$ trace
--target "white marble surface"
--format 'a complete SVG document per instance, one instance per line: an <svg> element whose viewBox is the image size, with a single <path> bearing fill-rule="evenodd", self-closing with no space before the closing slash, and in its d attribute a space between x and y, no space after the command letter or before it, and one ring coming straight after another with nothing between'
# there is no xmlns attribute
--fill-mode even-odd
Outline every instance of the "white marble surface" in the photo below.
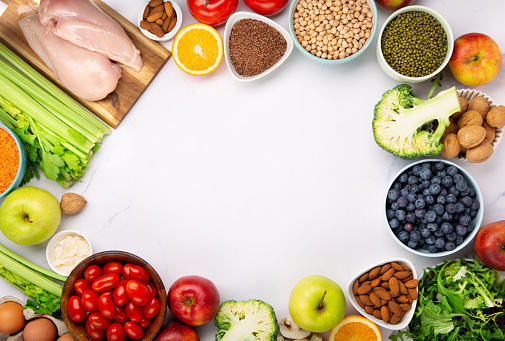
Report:
<svg viewBox="0 0 505 341"><path fill-rule="evenodd" d="M47 180L34 180L29 184L47 189L59 198L66 191L78 192L89 201L82 213L63 217L59 230L76 229L89 237L95 251L118 249L135 253L148 261L157 269L168 288L174 280L184 275L197 274L211 279L218 287L222 299L261 299L273 305L279 319L287 315L289 294L296 282L306 275L319 274L331 278L345 288L352 277L364 267L392 257L406 257L415 264L417 271L440 262L441 258L419 258L401 248L389 235L382 210L386 188L392 176L409 162L385 152L375 144L371 129L373 107L385 91L398 84L383 73L375 57L376 36L373 45L355 61L339 66L324 66L310 61L294 50L284 65L263 79L248 84L233 80L223 61L214 74L202 77L187 76L170 60L118 128L104 142L81 182L66 190ZM416 4L432 7L448 19L455 37L470 32L482 32L492 36L505 52L505 32L502 28L503 0L472 1L468 0L418 0ZM482 164L455 161L474 176L483 193L485 211L483 224L505 219L505 142L501 142L491 159ZM46 268L45 252L46 243L32 246L17 246L0 234L0 243ZM489 94L498 104L505 104L505 74L503 70L494 81L476 89ZM108 4L130 20L135 20L140 0L106 0ZM215 327L210 323L197 329L203 341L214 340ZM23 298L21 294L4 281L0 281L0 296L8 294ZM445 71L442 87L466 88ZM195 22L183 0L175 0L183 7L184 25ZM272 18L288 29L288 9ZM419 97L426 97L430 82L413 86ZM379 26L390 13L379 8ZM471 245L455 256L472 256ZM347 316L356 312L348 302ZM241 0L238 10L249 10ZM163 44L171 51L171 41ZM386 339L390 332L383 329L383 335ZM223 35L224 25L217 29Z"/></svg>

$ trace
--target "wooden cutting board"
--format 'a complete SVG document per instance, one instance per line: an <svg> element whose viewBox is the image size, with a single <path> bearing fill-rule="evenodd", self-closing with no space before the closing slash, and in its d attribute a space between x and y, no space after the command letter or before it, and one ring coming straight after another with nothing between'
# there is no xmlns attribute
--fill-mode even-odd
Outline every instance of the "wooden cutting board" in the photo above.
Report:
<svg viewBox="0 0 505 341"><path fill-rule="evenodd" d="M123 72L116 89L103 100L92 102L83 100L75 96L64 87L54 74L30 48L17 24L19 18L18 9L23 6L38 4L33 1L27 0L3 0L8 6L0 18L0 40L7 46L45 76L63 89L85 107L113 128L117 127L171 56L171 52L157 42L145 37L136 26L127 20L103 2L99 0L93 0L100 8L123 27L141 53L144 65L140 73L127 66L123 67Z"/></svg>

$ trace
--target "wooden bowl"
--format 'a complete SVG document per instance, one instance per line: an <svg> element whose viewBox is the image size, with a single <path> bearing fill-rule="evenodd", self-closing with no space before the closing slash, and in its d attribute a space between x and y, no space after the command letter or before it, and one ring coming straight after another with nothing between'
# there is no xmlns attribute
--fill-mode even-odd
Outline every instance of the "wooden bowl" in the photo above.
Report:
<svg viewBox="0 0 505 341"><path fill-rule="evenodd" d="M129 263L143 266L148 272L157 290L157 297L160 303L160 309L156 317L152 319L149 327L146 330L145 328L143 338L138 341L149 341L154 339L160 330L165 319L167 311L167 299L166 290L160 277L151 265L141 258L133 254L121 251L104 251L93 255L87 258L77 265L69 275L63 287L61 301L61 308L63 319L69 331L77 341L95 341L87 334L85 326L85 321L77 323L71 320L67 312L67 307L68 299L72 296L77 295L74 289L74 285L77 280L83 278L85 269L91 265L97 265L102 266L111 261L117 261L122 265Z"/></svg>

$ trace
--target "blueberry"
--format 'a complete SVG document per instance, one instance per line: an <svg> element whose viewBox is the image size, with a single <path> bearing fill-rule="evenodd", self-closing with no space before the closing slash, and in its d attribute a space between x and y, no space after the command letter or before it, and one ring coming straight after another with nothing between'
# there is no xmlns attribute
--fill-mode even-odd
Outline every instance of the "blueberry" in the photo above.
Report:
<svg viewBox="0 0 505 341"><path fill-rule="evenodd" d="M464 180L460 180L458 181L457 181L455 185L456 187L456 189L460 190L458 191L463 191L467 189L468 185L466 181Z"/></svg>
<svg viewBox="0 0 505 341"><path fill-rule="evenodd" d="M423 190L423 195L427 196L430 195L429 186L427 188L426 186Z"/></svg>
<svg viewBox="0 0 505 341"><path fill-rule="evenodd" d="M445 187L450 187L453 183L453 178L450 176L444 176L442 179L442 185Z"/></svg>
<svg viewBox="0 0 505 341"><path fill-rule="evenodd" d="M443 224L442 222L441 228L442 232L447 235L453 232L453 227L450 223L446 222L444 222Z"/></svg>
<svg viewBox="0 0 505 341"><path fill-rule="evenodd" d="M403 187L401 183L395 181L391 187L391 189L401 190L402 186Z"/></svg>
<svg viewBox="0 0 505 341"><path fill-rule="evenodd" d="M415 202L415 204L416 208L420 209L424 208L426 204L424 199L418 198Z"/></svg>
<svg viewBox="0 0 505 341"><path fill-rule="evenodd" d="M432 184L437 184L441 185L442 181L441 177L439 176L434 176L433 178L432 176L431 183Z"/></svg>
<svg viewBox="0 0 505 341"><path fill-rule="evenodd" d="M453 176L453 179L455 183L461 180L464 180L464 178L462 174L457 174Z"/></svg>
<svg viewBox="0 0 505 341"><path fill-rule="evenodd" d="M438 195L440 193L441 189L441 188L440 184L434 183L432 183L429 188L431 196L432 195Z"/></svg>
<svg viewBox="0 0 505 341"><path fill-rule="evenodd" d="M410 233L411 232L414 230L414 226L410 223L406 223L404 226L404 229L405 231Z"/></svg>
<svg viewBox="0 0 505 341"><path fill-rule="evenodd" d="M455 242L457 246L458 245L461 245L463 243L464 239L464 237L460 235L458 235Z"/></svg>
<svg viewBox="0 0 505 341"><path fill-rule="evenodd" d="M455 204L456 208L456 213L461 213L465 211L465 207L463 203L459 201Z"/></svg>
<svg viewBox="0 0 505 341"><path fill-rule="evenodd" d="M441 171L445 169L445 164L442 162L436 162L434 165L434 169L437 171Z"/></svg>
<svg viewBox="0 0 505 341"><path fill-rule="evenodd" d="M409 202L407 206L406 207L406 211L409 212L413 212L415 209L415 204L413 202Z"/></svg>
<svg viewBox="0 0 505 341"><path fill-rule="evenodd" d="M438 252L438 248L434 245L429 245L427 249L430 253L436 253Z"/></svg>
<svg viewBox="0 0 505 341"><path fill-rule="evenodd" d="M426 224L426 225L429 231L434 232L438 229L438 225L435 223L430 223Z"/></svg>
<svg viewBox="0 0 505 341"><path fill-rule="evenodd" d="M421 233L417 230L415 230L410 233L410 240L412 241L419 242L422 238Z"/></svg>
<svg viewBox="0 0 505 341"><path fill-rule="evenodd" d="M439 196L446 196L448 193L447 189L443 187L442 186Z"/></svg>
<svg viewBox="0 0 505 341"><path fill-rule="evenodd" d="M407 244L407 246L413 249L417 248L418 244L418 242L415 242L411 240L409 240Z"/></svg>
<svg viewBox="0 0 505 341"><path fill-rule="evenodd" d="M399 227L400 225L400 223L398 219L394 218L389 221L389 226L393 229L395 229Z"/></svg>
<svg viewBox="0 0 505 341"><path fill-rule="evenodd" d="M442 178L447 175L446 171L444 170L440 170L442 171L437 171L436 174L436 176L440 176L438 177Z"/></svg>
<svg viewBox="0 0 505 341"><path fill-rule="evenodd" d="M395 215L395 211L391 209L387 209L386 212L386 216L388 220L389 220L393 219Z"/></svg>
<svg viewBox="0 0 505 341"><path fill-rule="evenodd" d="M422 164L422 168L426 168L431 169L431 163L429 162L424 163Z"/></svg>
<svg viewBox="0 0 505 341"><path fill-rule="evenodd" d="M442 204L442 205L446 203L446 197L444 196L438 196L437 198L437 202L438 204Z"/></svg>
<svg viewBox="0 0 505 341"><path fill-rule="evenodd" d="M407 197L410 192L410 186L409 188L405 187L400 190L400 195L406 197Z"/></svg>
<svg viewBox="0 0 505 341"><path fill-rule="evenodd" d="M441 216L437 216L435 219L435 223L437 223L437 225L441 225L443 222L443 220Z"/></svg>
<svg viewBox="0 0 505 341"><path fill-rule="evenodd" d="M407 243L410 238L410 234L409 233L405 231L402 231L398 233L398 239L403 243Z"/></svg>
<svg viewBox="0 0 505 341"><path fill-rule="evenodd" d="M447 251L451 251L455 249L456 247L455 243L453 241L449 241L445 244L445 248Z"/></svg>
<svg viewBox="0 0 505 341"><path fill-rule="evenodd" d="M427 238L431 236L432 235L430 230L428 228L424 228L420 230L421 235L423 238Z"/></svg>
<svg viewBox="0 0 505 341"><path fill-rule="evenodd" d="M416 217L414 212L408 212L406 215L406 221L412 223L414 223Z"/></svg>
<svg viewBox="0 0 505 341"><path fill-rule="evenodd" d="M442 220L445 222L449 222L453 220L453 215L447 212L444 212L442 216Z"/></svg>
<svg viewBox="0 0 505 341"><path fill-rule="evenodd" d="M435 243L434 245L439 249L441 250L445 248L445 242L444 238L440 237L438 238L436 238Z"/></svg>
<svg viewBox="0 0 505 341"><path fill-rule="evenodd" d="M462 225L457 225L455 229L456 234L461 236L465 236L468 233L467 228L466 226Z"/></svg>
<svg viewBox="0 0 505 341"><path fill-rule="evenodd" d="M428 188L431 183L431 181L429 180L423 180L421 183L422 188Z"/></svg>
<svg viewBox="0 0 505 341"><path fill-rule="evenodd" d="M467 196L469 195L470 191L469 187L468 187L465 189L460 191L460 196Z"/></svg>
<svg viewBox="0 0 505 341"><path fill-rule="evenodd" d="M444 237L445 235L441 229L438 229L432 234L436 237Z"/></svg>
<svg viewBox="0 0 505 341"><path fill-rule="evenodd" d="M459 173L458 168L452 165L448 167L447 170L446 169L448 175L453 176Z"/></svg>
<svg viewBox="0 0 505 341"><path fill-rule="evenodd" d="M462 213L463 214L469 215L471 211L471 209L467 207L467 209L466 207Z"/></svg>
<svg viewBox="0 0 505 341"><path fill-rule="evenodd" d="M432 205L435 201L435 200L431 194L429 194L425 196L425 201L427 205Z"/></svg>
<svg viewBox="0 0 505 341"><path fill-rule="evenodd" d="M409 177L407 173L402 173L399 178L400 183L407 183L408 179L408 177Z"/></svg>
<svg viewBox="0 0 505 341"><path fill-rule="evenodd" d="M449 187L448 192L450 194L452 194L456 196L459 196L459 192L455 186L454 184L453 186Z"/></svg>
<svg viewBox="0 0 505 341"><path fill-rule="evenodd" d="M443 205L439 204L435 204L433 207L433 211L437 214L435 215L441 216L445 211L445 209Z"/></svg>
<svg viewBox="0 0 505 341"><path fill-rule="evenodd" d="M465 214L460 216L458 221L460 225L467 226L468 226L471 221L471 217L468 215Z"/></svg>
<svg viewBox="0 0 505 341"><path fill-rule="evenodd" d="M432 235L426 238L425 239L426 243L430 245L434 244L434 243L436 239L436 237Z"/></svg>
<svg viewBox="0 0 505 341"><path fill-rule="evenodd" d="M478 212L473 210L472 209L469 213L469 214L472 219L476 217Z"/></svg>
<svg viewBox="0 0 505 341"><path fill-rule="evenodd" d="M476 200L474 200L471 206L470 205L471 210L475 210L476 212L480 207L480 203Z"/></svg>
<svg viewBox="0 0 505 341"><path fill-rule="evenodd" d="M469 193L468 195L473 198L474 197L476 196L476 192L470 185L469 187Z"/></svg>
<svg viewBox="0 0 505 341"><path fill-rule="evenodd" d="M446 197L446 202L449 203L453 203L453 204L457 202L458 200L458 198L453 194L448 194Z"/></svg>
<svg viewBox="0 0 505 341"><path fill-rule="evenodd" d="M414 211L416 218L422 219L425 216L426 212L426 210L424 209L417 209Z"/></svg>
<svg viewBox="0 0 505 341"><path fill-rule="evenodd" d="M455 241L457 239L457 235L456 232L453 232L449 234L444 237L449 241Z"/></svg>
<svg viewBox="0 0 505 341"><path fill-rule="evenodd" d="M406 216L406 215L405 211L400 209L395 212L395 217L400 221L401 221L405 220Z"/></svg>
<svg viewBox="0 0 505 341"><path fill-rule="evenodd" d="M446 212L451 214L456 213L456 205L454 203L450 203L445 206L445 208Z"/></svg>
<svg viewBox="0 0 505 341"><path fill-rule="evenodd" d="M395 201L396 202L392 202L391 204L391 208L394 212L395 211L399 209L399 206L397 202Z"/></svg>
<svg viewBox="0 0 505 341"><path fill-rule="evenodd" d="M408 184L410 185L417 184L419 181L418 177L414 175L413 175L408 178Z"/></svg>
<svg viewBox="0 0 505 341"><path fill-rule="evenodd" d="M414 193L409 193L407 196L407 200L410 202L415 202L417 198L417 195Z"/></svg>
<svg viewBox="0 0 505 341"><path fill-rule="evenodd" d="M424 168L420 171L420 175L421 179L426 180L430 179L432 177L432 173L430 169L428 168Z"/></svg>
<svg viewBox="0 0 505 341"><path fill-rule="evenodd" d="M467 227L467 229L468 233L472 232L475 228L475 224L472 222L471 221Z"/></svg>
<svg viewBox="0 0 505 341"><path fill-rule="evenodd" d="M435 221L436 217L436 213L434 211L430 210L426 212L425 217L425 218L428 223L433 222Z"/></svg>
<svg viewBox="0 0 505 341"><path fill-rule="evenodd" d="M397 199L397 202L400 208L403 208L407 206L408 202L409 201L405 198L407 197L402 196Z"/></svg>
<svg viewBox="0 0 505 341"><path fill-rule="evenodd" d="M412 174L415 176L419 176L420 172L422 168L420 165L415 165L412 169Z"/></svg>
<svg viewBox="0 0 505 341"><path fill-rule="evenodd" d="M396 189L392 189L388 191L387 198L392 201L396 201L400 196L400 191Z"/></svg>

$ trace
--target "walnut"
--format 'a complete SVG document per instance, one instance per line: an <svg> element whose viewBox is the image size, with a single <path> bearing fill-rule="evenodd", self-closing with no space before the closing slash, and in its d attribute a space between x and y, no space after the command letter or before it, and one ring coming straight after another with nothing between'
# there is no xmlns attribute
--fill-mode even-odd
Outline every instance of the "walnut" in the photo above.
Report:
<svg viewBox="0 0 505 341"><path fill-rule="evenodd" d="M83 197L77 194L73 193L64 193L61 198L60 205L61 210L63 213L70 214L76 213L82 210L86 204L87 202Z"/></svg>
<svg viewBox="0 0 505 341"><path fill-rule="evenodd" d="M460 143L459 143L457 135L454 133L449 133L443 138L442 142L444 145L444 147L441 152L441 155L446 158L453 158L459 155L460 151Z"/></svg>
<svg viewBox="0 0 505 341"><path fill-rule="evenodd" d="M468 110L475 110L480 113L484 120L487 114L490 109L490 106L489 101L482 96L477 96L470 100L468 104Z"/></svg>
<svg viewBox="0 0 505 341"><path fill-rule="evenodd" d="M487 141L492 144L494 141L496 133L496 128L490 126L487 122L483 122L483 126L485 129L486 130L486 134L485 141Z"/></svg>
<svg viewBox="0 0 505 341"><path fill-rule="evenodd" d="M466 112L468 107L468 102L466 98L458 96L459 103L461 108L461 110L457 112L452 114L451 117L456 120L460 117L462 113Z"/></svg>
<svg viewBox="0 0 505 341"><path fill-rule="evenodd" d="M487 141L483 141L482 143L475 147L468 149L466 153L466 157L469 162L476 163L480 163L485 161L490 158L494 151L492 145Z"/></svg>
<svg viewBox="0 0 505 341"><path fill-rule="evenodd" d="M475 110L470 110L465 112L461 115L457 121L457 125L460 130L464 127L469 126L481 126L483 121L481 114Z"/></svg>
<svg viewBox="0 0 505 341"><path fill-rule="evenodd" d="M469 149L478 145L485 139L486 135L486 129L481 126L467 126L459 130L457 136L460 143L465 148Z"/></svg>
<svg viewBox="0 0 505 341"><path fill-rule="evenodd" d="M444 132L444 136L453 133L457 133L458 129L456 122L453 118L449 118L449 120L450 124L445 128Z"/></svg>
<svg viewBox="0 0 505 341"><path fill-rule="evenodd" d="M486 118L487 123L492 127L494 127L500 129L504 127L505 125L505 106L501 105L500 106L496 106L491 109L487 115Z"/></svg>

